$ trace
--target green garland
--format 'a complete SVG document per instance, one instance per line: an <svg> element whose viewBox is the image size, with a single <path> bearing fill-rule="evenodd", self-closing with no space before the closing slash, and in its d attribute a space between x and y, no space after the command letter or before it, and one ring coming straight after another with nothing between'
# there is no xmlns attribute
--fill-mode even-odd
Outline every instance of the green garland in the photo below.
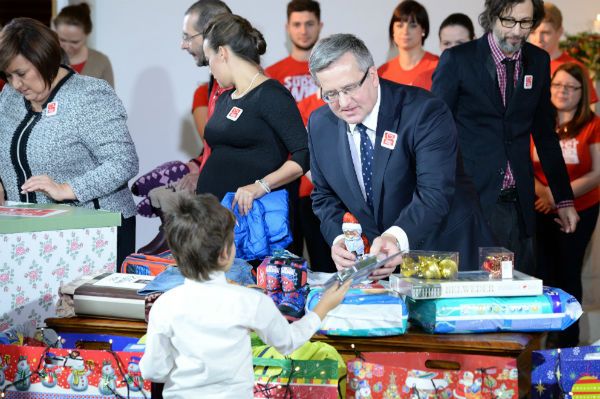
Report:
<svg viewBox="0 0 600 399"><path fill-rule="evenodd" d="M560 48L566 50L568 54L576 59L586 66L593 78L600 79L600 33L582 32L574 35L566 35L566 40L560 43Z"/></svg>

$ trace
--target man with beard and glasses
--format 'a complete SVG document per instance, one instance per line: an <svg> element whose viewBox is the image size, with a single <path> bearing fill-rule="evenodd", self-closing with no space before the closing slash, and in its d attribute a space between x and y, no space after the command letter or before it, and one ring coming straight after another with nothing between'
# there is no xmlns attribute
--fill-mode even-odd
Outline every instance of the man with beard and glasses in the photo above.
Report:
<svg viewBox="0 0 600 399"><path fill-rule="evenodd" d="M173 185L171 181L150 190L148 194L152 207L147 211L143 210L144 200L138 204L138 213L143 215L154 212L163 220L163 210L172 203L173 191L180 191L195 192L200 172L211 151L203 136L204 126L212 114L218 96L230 88L221 88L211 75L202 99L195 93L192 113L203 143L202 154L186 163L190 171ZM214 17L224 13L231 13L230 9L222 0L198 0L187 9L184 15L180 48L191 54L197 66L201 67L208 66L208 62L203 51L203 33L208 24ZM162 252L168 249L165 236L161 224L158 234L147 244L138 249L138 253L154 254ZM154 176L161 176L154 171L150 171L137 180L136 184L142 180L149 185L153 183ZM196 112L198 108L203 108L202 112Z"/></svg>
<svg viewBox="0 0 600 399"><path fill-rule="evenodd" d="M323 24L320 19L320 6L318 2L313 0L291 0L287 6L287 19L286 28L291 44L291 52L289 56L265 69L265 73L270 77L277 80L285 86L296 100L305 123L313 110L324 104L318 95L316 86L309 72L308 60L311 50L318 40ZM295 214L292 220L294 241L290 250L301 255L303 248L303 244L305 240L312 270L317 271L332 272L336 270L330 255L330 248L325 241L320 231L319 221L312 211L312 202L310 195L313 189L313 185L307 176L302 176L297 198L289 198L294 202L298 201Z"/></svg>
<svg viewBox="0 0 600 399"><path fill-rule="evenodd" d="M579 218L573 204L573 196L557 136L554 131L555 116L550 100L550 59L546 52L526 42L528 35L544 18L544 9L542 0L486 0L484 10L478 19L486 33L479 39L444 51L433 77L432 91L446 102L453 113L458 131L459 141L466 171L473 178L485 216L501 245L515 252L516 268L529 274L533 273L533 258L532 237L535 222L534 203L535 198L532 168L529 152L529 141L532 136L551 189L558 214L556 221L567 234L574 231Z"/></svg>
<svg viewBox="0 0 600 399"><path fill-rule="evenodd" d="M230 9L222 0L198 0L188 8L184 16L181 48L189 53L194 59L197 66L202 67L209 65L202 49L203 43L203 32L212 18L223 13L231 13ZM195 93L194 104L192 110L197 129L201 136L203 143L203 153L188 163L191 172L179 182L179 187L185 190L194 191L196 187L200 169L210 154L210 149L204 140L203 134L204 126L212 114L217 99L221 93L230 88L221 88L211 75L205 92L207 95L206 102L200 101L201 105L206 104L206 111L200 112L195 112L199 108L205 108L196 106L199 101L198 97Z"/></svg>

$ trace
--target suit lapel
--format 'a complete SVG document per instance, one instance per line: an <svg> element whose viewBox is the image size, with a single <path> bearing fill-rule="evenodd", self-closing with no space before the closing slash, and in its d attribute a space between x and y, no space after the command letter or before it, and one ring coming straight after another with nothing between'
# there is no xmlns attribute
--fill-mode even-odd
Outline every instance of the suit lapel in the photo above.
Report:
<svg viewBox="0 0 600 399"><path fill-rule="evenodd" d="M340 167L343 172L346 181L354 203L361 204L361 208L368 214L373 215L364 198L356 175L348 140L348 125L342 119L338 119L338 131L339 145L337 146L338 150L338 158L340 162Z"/></svg>
<svg viewBox="0 0 600 399"><path fill-rule="evenodd" d="M381 203L382 205L383 183L386 167L393 150L381 146L382 141L385 131L389 131L398 135L398 130L400 115L400 111L395 108L401 106L402 101L397 99L391 98L393 94L389 90L386 84L380 80L381 94L380 106L377 124L377 128L375 142L374 166L373 175L374 214L378 216ZM400 143L398 137L395 144Z"/></svg>
<svg viewBox="0 0 600 399"><path fill-rule="evenodd" d="M489 46L487 35L483 35L478 41L478 47L479 55L478 59L484 60L483 67L477 68L479 71L479 82L483 82L481 89L486 92L497 111L503 114L505 112L499 87L496 68Z"/></svg>

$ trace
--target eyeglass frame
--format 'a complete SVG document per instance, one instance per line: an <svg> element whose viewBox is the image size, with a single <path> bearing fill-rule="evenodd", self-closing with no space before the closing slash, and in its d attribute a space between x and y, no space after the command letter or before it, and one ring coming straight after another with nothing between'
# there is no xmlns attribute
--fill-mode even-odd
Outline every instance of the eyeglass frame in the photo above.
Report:
<svg viewBox="0 0 600 399"><path fill-rule="evenodd" d="M499 20L502 27L510 29L514 28L519 23L519 27L524 30L528 30L532 29L536 22L536 20L535 19L531 19L517 20L511 17L508 18L504 17L498 16L498 20ZM523 27L523 23L529 23L532 25L528 27ZM507 21L510 25L509 27L505 24Z"/></svg>
<svg viewBox="0 0 600 399"><path fill-rule="evenodd" d="M187 37L182 37L182 42L183 42L188 46L190 45L193 39L203 34L203 32L198 32L200 33L197 33ZM185 33L184 35L186 35Z"/></svg>
<svg viewBox="0 0 600 399"><path fill-rule="evenodd" d="M361 87L364 83L370 71L369 67L360 81L355 83L350 84L340 90L333 90L329 93L324 93L321 87L321 97L327 104L333 103L339 100L339 96L343 93L345 95L351 95L355 91ZM332 100L331 95L335 95Z"/></svg>
<svg viewBox="0 0 600 399"><path fill-rule="evenodd" d="M573 93L578 90L582 89L582 86L565 85L560 83L550 83L551 88L557 88L555 89L565 90L570 93Z"/></svg>

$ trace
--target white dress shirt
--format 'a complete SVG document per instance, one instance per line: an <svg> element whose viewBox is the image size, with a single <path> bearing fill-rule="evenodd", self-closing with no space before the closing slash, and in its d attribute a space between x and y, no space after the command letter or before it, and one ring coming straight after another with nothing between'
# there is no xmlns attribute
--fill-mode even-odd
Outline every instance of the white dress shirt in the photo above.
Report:
<svg viewBox="0 0 600 399"><path fill-rule="evenodd" d="M366 200L366 195L362 173L362 168L360 144L360 132L356 128L357 124L348 124L348 128L347 133L350 150L355 172L363 198ZM376 140L377 123L380 106L381 92L381 87L378 85L378 93L377 100L372 110L364 119L361 123L367 128L368 135L374 150L376 151L375 139ZM409 250L409 242L405 231L400 226L392 226L383 233L392 234L396 239L400 250L404 252ZM333 244L335 244L345 237L342 233L334 239Z"/></svg>
<svg viewBox="0 0 600 399"><path fill-rule="evenodd" d="M269 297L252 289L227 283L223 271L211 274L211 281L201 282L185 279L184 284L164 293L154 304L150 313L145 353L140 362L141 373L145 379L165 383L163 395L164 399L215 398L252 398L254 381L249 330L255 330L263 341L273 346L283 354L288 354L309 340L322 323L319 317L315 312L309 312L300 320L291 324L284 318Z"/></svg>

